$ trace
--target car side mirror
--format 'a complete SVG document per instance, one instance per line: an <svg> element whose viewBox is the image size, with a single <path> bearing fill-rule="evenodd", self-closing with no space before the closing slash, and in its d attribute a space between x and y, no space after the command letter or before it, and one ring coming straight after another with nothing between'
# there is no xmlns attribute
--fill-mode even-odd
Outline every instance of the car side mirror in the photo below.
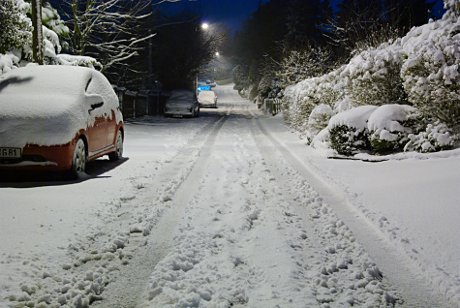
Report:
<svg viewBox="0 0 460 308"><path fill-rule="evenodd" d="M103 102L99 102L97 103L91 104L91 109L88 110L89 113L91 113L91 111L92 111L103 106L104 104Z"/></svg>

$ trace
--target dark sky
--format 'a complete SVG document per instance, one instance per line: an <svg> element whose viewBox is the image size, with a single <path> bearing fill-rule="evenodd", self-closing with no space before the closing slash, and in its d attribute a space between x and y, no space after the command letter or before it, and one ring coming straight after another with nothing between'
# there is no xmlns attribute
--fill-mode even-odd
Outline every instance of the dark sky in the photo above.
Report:
<svg viewBox="0 0 460 308"><path fill-rule="evenodd" d="M181 11L188 10L192 11L203 17L204 21L211 23L222 23L229 27L232 31L236 31L241 26L242 22L248 18L252 12L256 10L260 2L266 2L269 0L183 0L173 3L165 3L161 5L162 10L168 13L173 14ZM437 4L433 10L437 12L437 16L443 15L439 12L442 10L442 0L437 0ZM342 0L331 0L331 3L335 9L337 4Z"/></svg>
<svg viewBox="0 0 460 308"><path fill-rule="evenodd" d="M202 16L204 21L211 23L223 23L234 31L238 29L243 21L247 19L257 8L259 3L262 0L197 0L191 1L187 0L183 0L175 3L165 3L161 5L162 10L171 14L185 10L190 10ZM261 2L267 2L265 0Z"/></svg>

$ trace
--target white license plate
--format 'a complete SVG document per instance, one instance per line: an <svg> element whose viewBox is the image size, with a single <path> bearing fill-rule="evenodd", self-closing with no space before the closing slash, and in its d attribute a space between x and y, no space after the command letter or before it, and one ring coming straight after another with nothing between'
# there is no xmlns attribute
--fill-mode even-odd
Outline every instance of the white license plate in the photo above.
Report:
<svg viewBox="0 0 460 308"><path fill-rule="evenodd" d="M0 158L20 158L21 156L21 148L4 148L0 147Z"/></svg>

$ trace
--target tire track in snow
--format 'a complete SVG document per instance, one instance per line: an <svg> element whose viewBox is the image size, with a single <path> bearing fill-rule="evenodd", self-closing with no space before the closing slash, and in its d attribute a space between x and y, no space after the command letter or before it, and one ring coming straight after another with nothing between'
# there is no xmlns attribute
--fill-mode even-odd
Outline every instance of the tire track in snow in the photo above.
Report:
<svg viewBox="0 0 460 308"><path fill-rule="evenodd" d="M312 290L318 305L324 305L338 307L354 305L375 306L397 306L401 303L394 291L388 286L388 282L382 279L380 271L370 259L360 244L356 242L353 234L345 224L331 211L329 206L317 192L308 183L306 179L299 174L297 169L294 170L260 128L258 124L259 120L255 118L252 122L253 135L259 150L264 158L284 196L291 200L289 207L284 208L286 219L295 224L303 241L291 243L298 249L302 251L305 258L299 269L298 275L305 281L307 288Z"/></svg>
<svg viewBox="0 0 460 308"><path fill-rule="evenodd" d="M365 248L371 257L383 271L386 278L403 296L404 303L404 307L453 307L457 305L453 303L447 303L441 294L437 294L426 281L422 279L416 274L420 269L414 267L413 263L392 244L378 228L374 225L358 210L353 205L341 191L332 187L330 183L326 182L292 152L280 141L275 138L264 126L259 119L256 124L260 130L266 137L278 150L289 164L296 170L308 181L352 231L356 238Z"/></svg>
<svg viewBox="0 0 460 308"><path fill-rule="evenodd" d="M133 245L130 245L136 250L135 254L128 264L122 268L116 280L108 286L103 294L104 300L96 303L96 307L135 307L139 305L139 301L144 297L145 289L150 275L157 263L167 255L174 244L174 240L173 235L178 221L182 216L183 209L188 203L192 195L197 189L201 175L211 152L211 149L220 130L227 120L227 116L221 116L213 125L212 131L208 135L206 140L200 148L192 165L190 165L181 177L179 182L176 182L174 186L167 190L167 194L160 197L167 207L168 207L159 219L156 225L151 228L150 235L145 238L133 238ZM181 161L191 154L190 151L184 151L175 157L171 162L173 165L175 160ZM169 171L161 177L169 178Z"/></svg>
<svg viewBox="0 0 460 308"><path fill-rule="evenodd" d="M130 179L127 186L128 194L121 192L121 197L106 204L107 208L97 214L101 220L101 224L90 227L86 233L78 236L65 248L68 252L67 261L61 260L59 264L40 263L37 258L31 261L24 260L21 271L28 272L26 281L20 282L18 293L13 293L5 299L12 306L59 306L66 305L78 307L92 306L111 307L133 307L146 282L149 272L145 272L141 270L153 268L158 260L152 252L157 253L161 252L161 247L149 247L149 235L151 231L171 205L161 200L166 194L172 194L185 179L196 162L208 136L222 125L223 117L219 115L193 133L192 137L167 161L163 163L155 162L144 167L152 168L151 172L158 172L153 177L148 175ZM116 289L115 285L120 277L126 285ZM111 303L100 301L107 297ZM152 259L148 258L152 253Z"/></svg>
<svg viewBox="0 0 460 308"><path fill-rule="evenodd" d="M152 274L148 300L143 307L261 307L344 306L354 305L375 306L391 305L395 299L383 289L378 271L344 224L335 219L321 199L286 163L281 166L273 163L278 157L273 147L265 147L264 137L251 126L252 118L242 114L231 116L214 147L197 192L186 208L176 236L176 243L170 254L159 263ZM258 148L256 138L262 143Z"/></svg>

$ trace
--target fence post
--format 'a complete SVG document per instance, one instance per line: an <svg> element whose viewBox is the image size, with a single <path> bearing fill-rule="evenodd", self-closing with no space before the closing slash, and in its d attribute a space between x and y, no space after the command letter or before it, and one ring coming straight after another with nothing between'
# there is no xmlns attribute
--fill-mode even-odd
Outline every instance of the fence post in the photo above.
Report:
<svg viewBox="0 0 460 308"><path fill-rule="evenodd" d="M134 95L133 102L133 118L136 118L136 103L137 93L135 97Z"/></svg>

